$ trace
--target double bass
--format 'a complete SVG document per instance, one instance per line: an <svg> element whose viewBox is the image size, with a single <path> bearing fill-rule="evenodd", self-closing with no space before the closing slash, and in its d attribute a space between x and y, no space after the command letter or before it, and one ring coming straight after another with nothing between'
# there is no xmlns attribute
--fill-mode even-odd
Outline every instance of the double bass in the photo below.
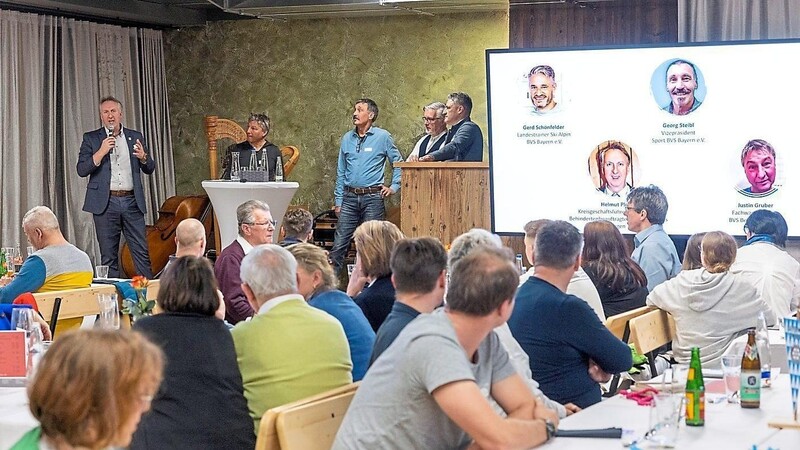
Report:
<svg viewBox="0 0 800 450"><path fill-rule="evenodd" d="M176 244L174 238L177 225L184 219L193 218L200 220L205 227L207 248L214 248L213 217L211 203L207 195L195 195L193 196L174 196L167 199L158 210L158 218L155 224L151 226L146 226L146 236L151 266L151 270L154 275L159 273L167 264L170 255L174 254L176 250ZM127 242L122 245L120 253L120 260L123 273L129 278L137 273Z"/></svg>

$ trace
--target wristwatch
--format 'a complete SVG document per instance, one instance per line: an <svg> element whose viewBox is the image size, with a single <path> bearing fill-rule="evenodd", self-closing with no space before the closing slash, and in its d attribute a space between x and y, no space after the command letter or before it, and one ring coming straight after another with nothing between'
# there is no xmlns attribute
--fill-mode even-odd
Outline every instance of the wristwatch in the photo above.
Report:
<svg viewBox="0 0 800 450"><path fill-rule="evenodd" d="M546 429L546 433L547 437L545 443L554 437L555 437L556 431L556 427L553 423L553 422L548 419L541 419L544 421Z"/></svg>

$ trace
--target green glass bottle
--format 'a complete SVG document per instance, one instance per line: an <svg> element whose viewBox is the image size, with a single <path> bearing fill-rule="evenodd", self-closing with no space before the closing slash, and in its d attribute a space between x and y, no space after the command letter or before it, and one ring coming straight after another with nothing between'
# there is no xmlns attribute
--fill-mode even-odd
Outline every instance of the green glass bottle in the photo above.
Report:
<svg viewBox="0 0 800 450"><path fill-rule="evenodd" d="M0 249L0 277L4 276L7 274L6 261L6 255L5 250Z"/></svg>
<svg viewBox="0 0 800 450"><path fill-rule="evenodd" d="M700 351L698 347L693 347L691 351L691 359L687 379L685 391L686 401L686 416L685 423L689 426L704 426L705 400L705 390L700 359Z"/></svg>

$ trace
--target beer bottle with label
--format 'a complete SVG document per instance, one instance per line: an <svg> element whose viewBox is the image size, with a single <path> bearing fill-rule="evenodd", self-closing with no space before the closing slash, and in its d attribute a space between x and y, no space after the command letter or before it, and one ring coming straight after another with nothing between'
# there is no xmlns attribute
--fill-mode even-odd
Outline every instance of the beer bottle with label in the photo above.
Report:
<svg viewBox="0 0 800 450"><path fill-rule="evenodd" d="M693 347L691 351L691 358L685 390L686 402L686 414L685 423L689 426L704 426L705 395L705 390L700 359L700 351L698 347Z"/></svg>
<svg viewBox="0 0 800 450"><path fill-rule="evenodd" d="M748 337L741 363L740 400L740 404L742 408L760 408L761 374L761 364L758 351L758 346L756 342L755 327L748 329Z"/></svg>
<svg viewBox="0 0 800 450"><path fill-rule="evenodd" d="M6 263L6 254L4 249L0 249L0 277L4 276L7 274Z"/></svg>

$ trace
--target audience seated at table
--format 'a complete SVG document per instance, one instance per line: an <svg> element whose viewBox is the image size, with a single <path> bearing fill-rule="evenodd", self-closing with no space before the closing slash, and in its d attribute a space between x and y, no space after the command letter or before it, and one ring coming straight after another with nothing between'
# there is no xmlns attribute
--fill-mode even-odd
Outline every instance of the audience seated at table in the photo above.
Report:
<svg viewBox="0 0 800 450"><path fill-rule="evenodd" d="M560 419L580 410L579 406L569 403L563 405L547 397L539 388L539 383L532 376L528 356L512 335L506 322L493 329L503 347L507 352L512 364L517 372L526 383L535 397L541 401L549 408L557 412ZM455 238L452 243L448 255L448 267L451 272L458 262L474 250L484 247L500 249L504 248L500 237L483 229L475 228ZM497 412L503 410L489 397L490 401Z"/></svg>
<svg viewBox="0 0 800 450"><path fill-rule="evenodd" d="M396 300L391 311L379 329L370 360L370 366L391 345L403 329L421 313L430 313L436 308L442 305L446 284L447 254L443 246L437 239L430 237L422 237L413 239L402 239L396 244L390 260L392 275L392 281L396 291Z"/></svg>
<svg viewBox="0 0 800 450"><path fill-rule="evenodd" d="M352 364L347 339L341 323L328 313L308 305L303 297L297 291L297 261L285 248L273 244L256 246L243 258L241 266L242 289L257 314L250 320L236 325L231 332L233 337L249 410L257 431L262 416L265 410L352 383Z"/></svg>
<svg viewBox="0 0 800 450"><path fill-rule="evenodd" d="M40 425L24 435L11 449L18 450L78 448L95 449L127 447L143 413L147 411L161 381L164 357L160 349L141 335L125 331L77 330L62 334L51 346L38 365L34 376L28 387L29 409Z"/></svg>
<svg viewBox="0 0 800 450"><path fill-rule="evenodd" d="M761 294L751 280L739 274L735 274L729 270L737 255L736 243L733 237L721 231L707 232L701 242L701 258L704 268L680 272L678 276L656 287L647 298L647 303L673 314L677 335L672 343L673 357L678 363L689 363L691 356L691 347L700 347L701 362L704 366L717 368L721 357L732 341L751 327L755 326L759 311L764 311L768 326L776 323L776 316L762 298Z"/></svg>
<svg viewBox="0 0 800 450"><path fill-rule="evenodd" d="M308 242L313 238L313 230L314 218L310 212L302 208L295 208L286 212L282 220L283 240L278 244L285 247L295 244Z"/></svg>
<svg viewBox="0 0 800 450"><path fill-rule="evenodd" d="M746 242L738 251L736 259L730 270L734 273L741 273L751 280L762 292L765 300L777 317L784 317L797 311L800 300L800 264L784 250L788 232L787 222L779 212L764 210L757 210L750 215L745 223Z"/></svg>
<svg viewBox="0 0 800 450"><path fill-rule="evenodd" d="M255 312L246 298L241 286L240 268L243 258L257 245L272 243L275 224L268 205L264 202L259 200L248 200L237 207L238 236L232 243L225 247L217 258L214 267L215 275L226 304L226 320L230 323L235 324L253 316Z"/></svg>
<svg viewBox="0 0 800 450"><path fill-rule="evenodd" d="M684 254L681 270L691 270L703 268L700 251L702 240L706 233L704 232L692 234L687 241L686 247Z"/></svg>
<svg viewBox="0 0 800 450"><path fill-rule="evenodd" d="M9 284L0 288L0 303L11 303L21 294L28 292L42 292L89 287L93 278L93 267L88 255L67 241L60 230L58 220L52 211L46 206L35 206L23 216L22 224L23 230L29 242L36 251L24 261L20 270Z"/></svg>
<svg viewBox="0 0 800 450"><path fill-rule="evenodd" d="M602 220L587 223L584 228L584 243L581 266L596 287L601 300L605 316L610 317L644 306L648 294L646 277L642 269L631 259L623 237L617 227L609 221ZM568 288L567 293L571 293Z"/></svg>
<svg viewBox="0 0 800 450"><path fill-rule="evenodd" d="M391 280L390 256L396 242L404 237L401 231L392 223L387 221L371 220L360 224L354 234L354 240L356 247L356 260L354 269L347 288L347 294L354 298L355 302L363 311L374 331L377 331L391 310L395 300L395 290Z"/></svg>
<svg viewBox="0 0 800 450"><path fill-rule="evenodd" d="M606 319L606 314L598 290L592 280L584 270L579 267L575 272L569 282L567 289L567 293L575 296L587 302L603 323ZM522 286L527 279L534 273L535 257L534 246L536 235L541 226L551 221L544 219L538 219L527 223L524 228L525 232L524 240L526 255L531 265L528 271L520 276L519 286Z"/></svg>
<svg viewBox="0 0 800 450"><path fill-rule="evenodd" d="M324 250L312 244L302 243L286 247L297 261L298 292L305 298L309 305L324 311L336 318L342 325L349 344L351 358L353 363L353 381L360 381L366 372L369 364L369 360L375 340L375 334L363 312L347 294L335 288L336 280L334 273Z"/></svg>
<svg viewBox="0 0 800 450"><path fill-rule="evenodd" d="M598 382L607 382L612 374L628 370L632 364L631 349L608 330L585 301L566 293L567 286L574 273L580 266L580 256L582 241L580 233L573 225L563 221L553 221L543 225L538 231L534 246L534 273L517 292L514 309L508 324L513 335L530 358L530 366L533 376L540 384L542 391L552 399L562 403L573 403L584 409L602 400Z"/></svg>
<svg viewBox="0 0 800 450"><path fill-rule="evenodd" d="M163 383L152 403L151 413L143 417L133 438L130 449L151 449L156 448L253 449L255 442L252 420L249 415L231 332L215 314L221 303L211 265L204 257L184 256L173 261L161 280L157 301L164 313L140 319L134 324L134 329L141 332L162 348L166 358Z"/></svg>
<svg viewBox="0 0 800 450"><path fill-rule="evenodd" d="M446 307L429 314L423 314L410 323L370 369L358 389L338 431L332 449L432 449L465 448L472 443L475 448L531 448L546 442L553 434L558 422L557 416L533 396L512 366L493 329L505 322L511 312L518 276L511 252L482 246L463 258L453 269ZM492 409L485 396L488 392L502 407L509 417L503 418Z"/></svg>

